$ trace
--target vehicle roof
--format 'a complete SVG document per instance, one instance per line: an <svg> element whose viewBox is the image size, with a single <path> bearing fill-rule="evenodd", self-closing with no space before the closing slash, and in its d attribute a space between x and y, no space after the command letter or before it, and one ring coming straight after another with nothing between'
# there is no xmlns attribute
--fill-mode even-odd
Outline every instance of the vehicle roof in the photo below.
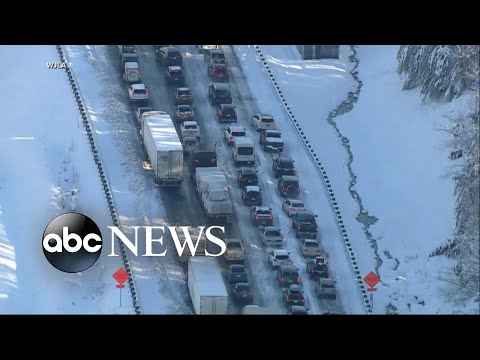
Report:
<svg viewBox="0 0 480 360"><path fill-rule="evenodd" d="M265 206L255 206L254 209L255 211L262 210L267 211L271 211L269 207Z"/></svg>
<svg viewBox="0 0 480 360"><path fill-rule="evenodd" d="M215 83L213 84L216 89L220 89L221 91L221 89L230 90L229 86L223 83Z"/></svg>
<svg viewBox="0 0 480 360"><path fill-rule="evenodd" d="M181 124L184 125L196 125L198 128L198 123L195 121L185 121Z"/></svg>
<svg viewBox="0 0 480 360"><path fill-rule="evenodd" d="M145 90L146 88L145 84L141 83L139 84L133 84L131 85L134 90Z"/></svg>
<svg viewBox="0 0 480 360"><path fill-rule="evenodd" d="M235 126L230 125L230 126L227 127L230 128L231 131L235 132L240 131L244 131L245 133L246 129L244 127L235 125Z"/></svg>
<svg viewBox="0 0 480 360"><path fill-rule="evenodd" d="M235 105L231 104L221 104L220 107L225 108L231 108L235 109L236 107Z"/></svg>
<svg viewBox="0 0 480 360"><path fill-rule="evenodd" d="M334 284L334 282L333 278L329 277L327 278L319 278L319 282L322 283L330 283Z"/></svg>
<svg viewBox="0 0 480 360"><path fill-rule="evenodd" d="M288 251L284 249L276 249L272 251L277 255L289 255Z"/></svg>
<svg viewBox="0 0 480 360"><path fill-rule="evenodd" d="M293 313L297 312L302 313L307 313L307 310L305 306L301 305L292 305L291 308L291 312Z"/></svg>
<svg viewBox="0 0 480 360"><path fill-rule="evenodd" d="M304 239L303 242L306 243L314 243L318 245L319 247L320 245L316 240L310 239Z"/></svg>
<svg viewBox="0 0 480 360"><path fill-rule="evenodd" d="M177 109L184 108L188 108L192 109L192 107L188 104L179 104L181 105L177 105Z"/></svg>
<svg viewBox="0 0 480 360"><path fill-rule="evenodd" d="M282 175L281 179L283 179L285 181L292 181L292 182L296 181L298 182L299 180L297 176L286 175Z"/></svg>
<svg viewBox="0 0 480 360"><path fill-rule="evenodd" d="M189 259L191 268L193 271L195 278L198 292L200 296L221 296L228 297L221 273L216 258L203 257L190 257Z"/></svg>
<svg viewBox="0 0 480 360"><path fill-rule="evenodd" d="M175 128L171 119L170 115L166 114L162 114L162 112L148 112L143 114L143 118L149 129L154 141L157 150L179 150L183 151L183 147L181 143Z"/></svg>
<svg viewBox="0 0 480 360"><path fill-rule="evenodd" d="M305 212L299 213L294 216L297 216L298 218L311 217L315 217L315 215L309 210L308 210Z"/></svg>
<svg viewBox="0 0 480 360"><path fill-rule="evenodd" d="M265 226L267 227L263 227L264 231L277 231L281 232L281 229L275 226Z"/></svg>
<svg viewBox="0 0 480 360"><path fill-rule="evenodd" d="M139 67L139 66L138 62L133 62L127 61L129 62L125 62L125 67L127 68L134 69L138 69Z"/></svg>
<svg viewBox="0 0 480 360"><path fill-rule="evenodd" d="M261 118L273 118L273 115L266 113L260 113L259 116L260 114Z"/></svg>
<svg viewBox="0 0 480 360"><path fill-rule="evenodd" d="M182 70L181 66L170 66L168 67L169 71L175 71Z"/></svg>
<svg viewBox="0 0 480 360"><path fill-rule="evenodd" d="M234 142L238 145L254 146L254 140L246 136L243 137L236 137L234 138Z"/></svg>
<svg viewBox="0 0 480 360"><path fill-rule="evenodd" d="M295 266L289 265L281 265L280 268L282 271L297 272L298 272L298 270Z"/></svg>
<svg viewBox="0 0 480 360"><path fill-rule="evenodd" d="M242 168L239 170L242 174L249 175L257 175L257 172L254 170L252 169Z"/></svg>
<svg viewBox="0 0 480 360"><path fill-rule="evenodd" d="M179 49L173 46L165 46L167 47L162 47L168 49L168 51L174 50L179 51Z"/></svg>
<svg viewBox="0 0 480 360"><path fill-rule="evenodd" d="M223 51L219 49L211 49L211 51L210 49L211 53L223 53Z"/></svg>
<svg viewBox="0 0 480 360"><path fill-rule="evenodd" d="M212 67L219 68L227 69L226 65L221 63L213 63L212 65L214 66Z"/></svg>
<svg viewBox="0 0 480 360"><path fill-rule="evenodd" d="M289 201L293 204L300 204L304 205L303 201L295 199L288 199L285 201Z"/></svg>
<svg viewBox="0 0 480 360"><path fill-rule="evenodd" d="M298 291L302 292L302 291L301 287L297 284L291 284L288 289L294 291Z"/></svg>
<svg viewBox="0 0 480 360"><path fill-rule="evenodd" d="M259 186L249 185L245 187L245 191L248 192L260 192L260 190Z"/></svg>
<svg viewBox="0 0 480 360"><path fill-rule="evenodd" d="M265 133L267 137L269 133L272 134L280 134L281 136L281 132L278 130L266 130Z"/></svg>
<svg viewBox="0 0 480 360"><path fill-rule="evenodd" d="M238 268L238 269L242 268L240 269L245 269L245 266L240 264L233 264L228 267L232 269Z"/></svg>
<svg viewBox="0 0 480 360"><path fill-rule="evenodd" d="M193 141L197 142L197 138L195 137L189 136L185 136L187 137L183 137L183 142L189 142Z"/></svg>
<svg viewBox="0 0 480 360"><path fill-rule="evenodd" d="M242 241L238 239L225 239L224 241L226 244L231 243L242 243Z"/></svg>
<svg viewBox="0 0 480 360"><path fill-rule="evenodd" d="M251 288L250 284L246 283L237 283L233 286L236 287L247 287Z"/></svg>
<svg viewBox="0 0 480 360"><path fill-rule="evenodd" d="M183 91L189 91L190 90L189 87L179 87L177 88L176 89L176 90Z"/></svg>
<svg viewBox="0 0 480 360"><path fill-rule="evenodd" d="M279 158L274 159L277 160L281 162L292 162L294 161L290 158L283 157L279 157Z"/></svg>

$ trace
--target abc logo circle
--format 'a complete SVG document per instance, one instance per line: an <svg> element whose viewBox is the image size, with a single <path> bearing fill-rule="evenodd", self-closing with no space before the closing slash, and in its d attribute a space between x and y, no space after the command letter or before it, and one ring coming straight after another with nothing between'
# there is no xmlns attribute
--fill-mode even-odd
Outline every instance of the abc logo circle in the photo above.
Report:
<svg viewBox="0 0 480 360"><path fill-rule="evenodd" d="M43 233L42 242L43 251L46 258L52 266L61 271L69 273L76 273L84 271L93 266L100 256L103 244L100 230L94 221L85 215L78 213L66 213L57 217L50 222Z"/></svg>

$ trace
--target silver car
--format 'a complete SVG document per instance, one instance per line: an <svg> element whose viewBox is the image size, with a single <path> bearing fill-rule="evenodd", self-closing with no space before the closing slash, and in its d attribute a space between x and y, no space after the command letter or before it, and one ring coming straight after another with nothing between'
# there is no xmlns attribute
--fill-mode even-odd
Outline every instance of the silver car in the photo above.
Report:
<svg viewBox="0 0 480 360"><path fill-rule="evenodd" d="M332 278L319 278L315 285L315 291L318 296L322 298L325 297L336 299L336 290L335 283Z"/></svg>
<svg viewBox="0 0 480 360"><path fill-rule="evenodd" d="M320 246L318 242L314 240L302 240L300 243L300 249L302 253L303 256L308 257L313 257L318 256L322 253L321 252Z"/></svg>
<svg viewBox="0 0 480 360"><path fill-rule="evenodd" d="M293 263L289 255L290 253L285 250L281 249L275 249L268 252L269 261L273 268L275 268L279 267L283 265L293 265Z"/></svg>
<svg viewBox="0 0 480 360"><path fill-rule="evenodd" d="M261 235L261 239L265 246L282 246L284 241L284 238L279 228L274 226L266 226L268 227L264 227L260 228Z"/></svg>
<svg viewBox="0 0 480 360"><path fill-rule="evenodd" d="M307 210L304 205L302 201L298 200L296 200L288 199L282 203L282 210L290 217L295 214L301 213L305 213Z"/></svg>

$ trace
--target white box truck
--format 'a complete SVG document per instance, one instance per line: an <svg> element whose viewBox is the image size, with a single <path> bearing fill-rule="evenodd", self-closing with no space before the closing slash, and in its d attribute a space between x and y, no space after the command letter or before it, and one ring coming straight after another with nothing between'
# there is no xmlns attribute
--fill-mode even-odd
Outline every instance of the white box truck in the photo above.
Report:
<svg viewBox="0 0 480 360"><path fill-rule="evenodd" d="M216 221L229 224L233 222L233 207L228 190L228 183L222 170L216 167L199 167L195 169L196 173L195 178L195 185L201 201L202 207L206 214L208 222L214 222Z"/></svg>
<svg viewBox="0 0 480 360"><path fill-rule="evenodd" d="M217 314L222 315L227 314L228 300L228 296L216 258L215 257L189 257L188 268L188 276L187 283L194 309L197 315L206 315Z"/></svg>
<svg viewBox="0 0 480 360"><path fill-rule="evenodd" d="M183 148L170 115L162 111L153 111L143 113L140 133L143 139L144 148L150 162L153 173L154 180L157 184L164 185L180 185L183 179L183 165L184 157Z"/></svg>

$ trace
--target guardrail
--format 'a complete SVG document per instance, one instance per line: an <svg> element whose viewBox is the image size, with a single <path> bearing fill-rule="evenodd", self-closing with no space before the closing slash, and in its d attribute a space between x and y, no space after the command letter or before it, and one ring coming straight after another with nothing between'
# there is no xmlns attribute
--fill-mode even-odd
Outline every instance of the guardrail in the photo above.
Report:
<svg viewBox="0 0 480 360"><path fill-rule="evenodd" d="M99 156L98 151L93 134L89 116L85 109L78 86L73 73L69 67L66 67L66 72L81 115L84 127L89 140L90 146L99 174L111 216L113 225L117 227L121 227L109 183L106 176L103 164ZM130 263L127 254L125 244L118 240L118 242L125 269L128 274L128 282L134 308L137 315L142 313L139 303ZM66 60L63 49L61 45L55 45L59 54L61 62L66 63Z"/></svg>

